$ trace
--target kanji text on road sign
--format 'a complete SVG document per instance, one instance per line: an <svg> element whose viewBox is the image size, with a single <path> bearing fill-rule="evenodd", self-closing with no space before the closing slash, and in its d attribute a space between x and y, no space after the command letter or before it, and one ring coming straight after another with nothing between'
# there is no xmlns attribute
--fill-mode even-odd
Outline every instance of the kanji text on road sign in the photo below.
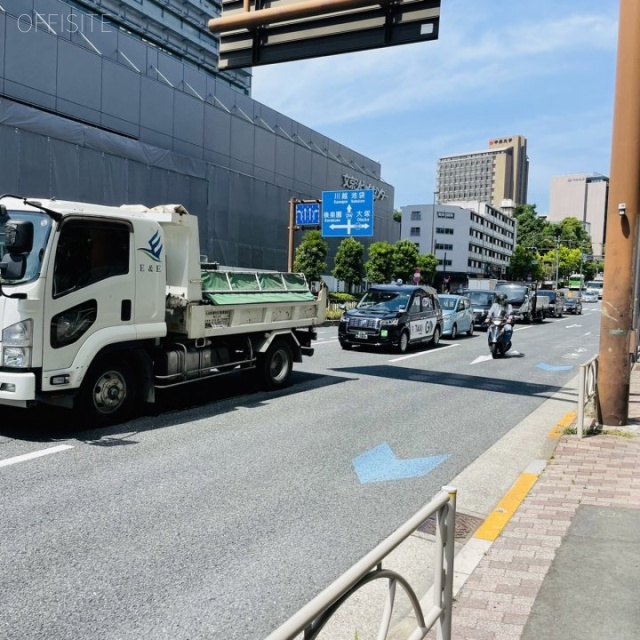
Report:
<svg viewBox="0 0 640 640"><path fill-rule="evenodd" d="M312 203L295 203L295 222L296 226L320 226L320 202L314 202Z"/></svg>
<svg viewBox="0 0 640 640"><path fill-rule="evenodd" d="M373 190L369 189L359 190L327 191L322 192L322 235L338 237L351 236L363 236L368 237L373 236L374 230Z"/></svg>

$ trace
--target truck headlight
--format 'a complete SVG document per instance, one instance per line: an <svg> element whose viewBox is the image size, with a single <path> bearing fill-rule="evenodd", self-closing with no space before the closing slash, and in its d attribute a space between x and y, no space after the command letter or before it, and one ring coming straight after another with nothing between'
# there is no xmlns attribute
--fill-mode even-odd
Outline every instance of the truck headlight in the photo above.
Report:
<svg viewBox="0 0 640 640"><path fill-rule="evenodd" d="M31 366L31 358L33 334L33 320L27 319L5 328L2 332L2 341L3 345L2 358L2 365L6 367L21 368L27 368Z"/></svg>
<svg viewBox="0 0 640 640"><path fill-rule="evenodd" d="M31 347L5 347L3 351L3 367L22 368L29 368L31 365Z"/></svg>

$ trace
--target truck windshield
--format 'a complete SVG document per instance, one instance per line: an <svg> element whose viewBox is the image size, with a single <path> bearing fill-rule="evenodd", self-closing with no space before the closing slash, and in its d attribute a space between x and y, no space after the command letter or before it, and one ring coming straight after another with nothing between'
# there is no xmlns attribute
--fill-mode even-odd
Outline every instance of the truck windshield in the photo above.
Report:
<svg viewBox="0 0 640 640"><path fill-rule="evenodd" d="M6 216L0 217L0 259L4 257L6 253L5 244L5 235L6 225L9 220L20 221L31 221L34 228L33 248L27 257L26 266L24 277L19 280L2 280L13 284L31 281L39 277L45 248L48 241L52 226L52 221L46 214L37 212L21 211L13 211L9 210Z"/></svg>
<svg viewBox="0 0 640 640"><path fill-rule="evenodd" d="M500 291L506 295L509 302L518 301L523 301L527 293L526 287L519 285L496 285L496 291Z"/></svg>
<svg viewBox="0 0 640 640"><path fill-rule="evenodd" d="M473 305L486 306L490 306L493 302L495 295L492 293L483 292L479 291L470 291L465 294L470 300Z"/></svg>
<svg viewBox="0 0 640 640"><path fill-rule="evenodd" d="M360 301L357 306L358 309L370 309L378 311L397 311L406 309L409 301L409 295L404 293L396 292L371 290L367 292Z"/></svg>

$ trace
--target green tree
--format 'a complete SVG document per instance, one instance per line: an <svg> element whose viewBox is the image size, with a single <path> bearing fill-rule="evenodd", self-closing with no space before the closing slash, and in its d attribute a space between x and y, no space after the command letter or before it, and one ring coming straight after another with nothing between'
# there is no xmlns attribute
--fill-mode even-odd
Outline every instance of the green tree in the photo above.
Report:
<svg viewBox="0 0 640 640"><path fill-rule="evenodd" d="M538 216L536 210L536 205L527 204L525 205L517 205L514 209L514 217L517 222L517 244L526 249L533 247L539 248L545 246L543 242L546 230L550 225L545 219Z"/></svg>
<svg viewBox="0 0 640 640"><path fill-rule="evenodd" d="M320 231L312 230L305 233L302 240L295 253L294 271L303 273L309 282L317 281L321 280L322 275L327 272L327 266L326 259L329 247L327 243L323 238Z"/></svg>
<svg viewBox="0 0 640 640"><path fill-rule="evenodd" d="M393 220L398 223L401 223L402 215L402 211L397 209L396 208L393 212Z"/></svg>
<svg viewBox="0 0 640 640"><path fill-rule="evenodd" d="M538 253L531 249L526 249L521 245L517 245L511 258L509 269L510 278L514 280L519 280L523 281L529 278L535 281L539 280L543 275L543 270Z"/></svg>
<svg viewBox="0 0 640 640"><path fill-rule="evenodd" d="M382 283L389 282L393 276L394 265L393 264L393 249L391 244L387 242L373 242L368 249L368 259L365 263L365 269L367 280L371 283Z"/></svg>
<svg viewBox="0 0 640 640"><path fill-rule="evenodd" d="M437 264L437 258L432 254L423 254L418 256L417 267L419 267L421 271L421 282L424 284L433 285Z"/></svg>
<svg viewBox="0 0 640 640"><path fill-rule="evenodd" d="M585 281L593 280L598 272L598 263L593 261L587 258L583 263L583 274L585 278Z"/></svg>
<svg viewBox="0 0 640 640"><path fill-rule="evenodd" d="M340 244L337 250L335 258L335 267L332 272L332 275L339 280L345 282L347 286L348 293L352 292L353 285L360 283L364 275L364 246L354 238L350 237L344 239Z"/></svg>
<svg viewBox="0 0 640 640"><path fill-rule="evenodd" d="M393 246L392 256L393 270L393 278L397 279L401 279L405 282L411 282L416 268L418 265L419 251L415 243L409 240L403 240L396 242Z"/></svg>

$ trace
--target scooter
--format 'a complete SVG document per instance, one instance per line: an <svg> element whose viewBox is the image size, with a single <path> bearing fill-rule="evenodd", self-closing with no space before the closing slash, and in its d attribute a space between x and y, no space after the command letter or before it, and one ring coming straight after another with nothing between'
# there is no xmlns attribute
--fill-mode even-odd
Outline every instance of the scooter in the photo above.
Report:
<svg viewBox="0 0 640 640"><path fill-rule="evenodd" d="M511 343L505 331L505 327L509 323L504 319L493 318L495 319L490 320L487 333L488 339L488 344L492 357L496 358L504 356L511 347Z"/></svg>

